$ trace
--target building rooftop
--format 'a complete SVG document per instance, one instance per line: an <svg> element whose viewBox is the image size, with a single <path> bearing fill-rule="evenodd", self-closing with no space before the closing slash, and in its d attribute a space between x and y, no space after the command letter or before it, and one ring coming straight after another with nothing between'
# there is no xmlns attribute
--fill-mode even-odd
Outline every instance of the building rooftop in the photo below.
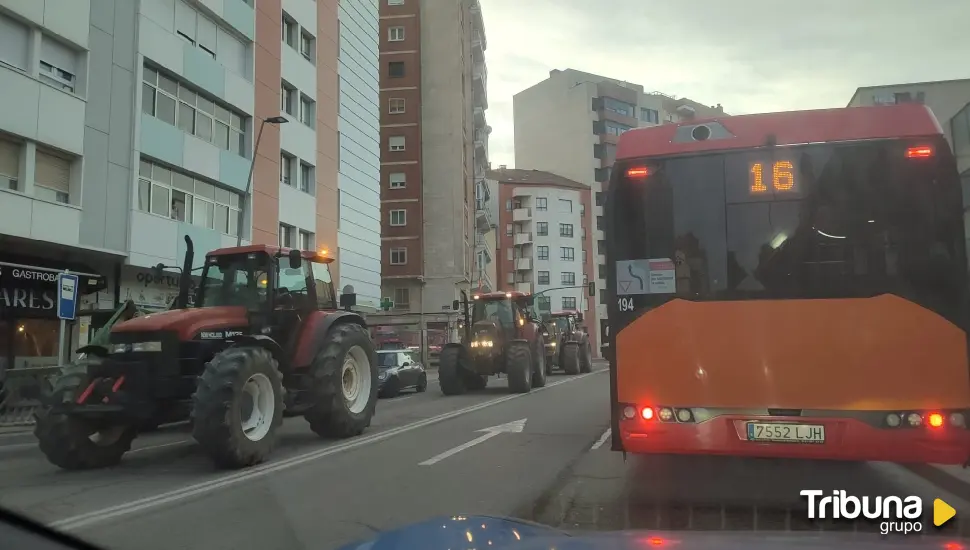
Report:
<svg viewBox="0 0 970 550"><path fill-rule="evenodd" d="M503 166L496 170L489 170L486 175L487 179L495 180L501 183L513 183L518 185L531 186L553 186L580 189L589 189L589 186L547 171L509 168Z"/></svg>

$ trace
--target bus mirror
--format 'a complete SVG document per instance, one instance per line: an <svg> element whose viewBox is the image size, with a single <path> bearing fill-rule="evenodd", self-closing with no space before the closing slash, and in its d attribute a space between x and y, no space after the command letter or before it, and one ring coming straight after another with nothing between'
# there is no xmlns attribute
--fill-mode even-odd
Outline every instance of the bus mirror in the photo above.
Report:
<svg viewBox="0 0 970 550"><path fill-rule="evenodd" d="M292 269L298 269L302 267L302 254L300 250L296 249L291 249L288 254L289 266Z"/></svg>
<svg viewBox="0 0 970 550"><path fill-rule="evenodd" d="M453 310L458 311L460 308L460 301L458 300L454 300L452 303L452 308Z"/></svg>
<svg viewBox="0 0 970 550"><path fill-rule="evenodd" d="M588 295L591 297L595 296L595 282L591 280L588 284Z"/></svg>

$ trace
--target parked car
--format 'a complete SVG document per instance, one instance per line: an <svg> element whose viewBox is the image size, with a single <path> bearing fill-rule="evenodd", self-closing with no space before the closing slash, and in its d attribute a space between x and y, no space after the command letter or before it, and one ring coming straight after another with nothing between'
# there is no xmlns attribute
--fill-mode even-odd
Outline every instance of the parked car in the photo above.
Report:
<svg viewBox="0 0 970 550"><path fill-rule="evenodd" d="M399 394L401 390L413 389L417 392L424 392L427 387L427 375L425 367L421 362L419 352L407 349L397 349L393 350L381 350L377 352L379 379L379 396L384 397L393 397Z"/></svg>

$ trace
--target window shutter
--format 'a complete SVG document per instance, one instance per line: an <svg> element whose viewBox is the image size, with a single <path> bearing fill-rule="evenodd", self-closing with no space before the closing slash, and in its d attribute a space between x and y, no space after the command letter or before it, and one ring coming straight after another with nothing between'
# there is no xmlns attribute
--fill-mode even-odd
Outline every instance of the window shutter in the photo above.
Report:
<svg viewBox="0 0 970 550"><path fill-rule="evenodd" d="M65 193L70 193L70 161L38 150L36 156L35 182L38 184L50 189Z"/></svg>
<svg viewBox="0 0 970 550"><path fill-rule="evenodd" d="M17 179L19 175L20 145L11 141L0 139L0 173L10 178Z"/></svg>

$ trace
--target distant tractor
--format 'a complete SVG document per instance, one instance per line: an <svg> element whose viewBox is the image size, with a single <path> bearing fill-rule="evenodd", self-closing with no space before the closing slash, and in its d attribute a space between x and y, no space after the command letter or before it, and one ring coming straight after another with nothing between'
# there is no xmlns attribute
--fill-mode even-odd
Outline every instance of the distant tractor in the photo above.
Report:
<svg viewBox="0 0 970 550"><path fill-rule="evenodd" d="M378 376L375 349L362 316L349 311L357 299L350 286L340 300L339 309L328 266L334 260L323 251L319 253L257 245L219 249L207 254L193 306L187 306L193 250L188 237L178 299L171 310L128 320L112 327L107 346L87 346L77 351L98 359L70 366L56 382L48 403L37 413L35 433L41 449L51 463L68 470L108 467L119 463L141 429L162 416L191 418L193 438L218 467L240 468L262 462L274 448L283 417L304 416L311 430L323 437L344 438L360 435L370 423L377 404Z"/></svg>
<svg viewBox="0 0 970 550"><path fill-rule="evenodd" d="M557 347L558 351L557 365L561 366L566 374L575 374L592 372L592 353L588 335L579 324L583 322L583 314L578 312L561 312L551 314L547 324L554 324L559 338Z"/></svg>
<svg viewBox="0 0 970 550"><path fill-rule="evenodd" d="M502 373L507 375L509 390L513 393L527 393L546 384L545 345L539 320L533 311L531 295L519 292L494 292L474 295L470 305L467 299L454 301L453 309L463 309L464 329L460 343L446 343L441 352L439 362L439 385L444 395L459 395L471 390L484 389L490 376Z"/></svg>

